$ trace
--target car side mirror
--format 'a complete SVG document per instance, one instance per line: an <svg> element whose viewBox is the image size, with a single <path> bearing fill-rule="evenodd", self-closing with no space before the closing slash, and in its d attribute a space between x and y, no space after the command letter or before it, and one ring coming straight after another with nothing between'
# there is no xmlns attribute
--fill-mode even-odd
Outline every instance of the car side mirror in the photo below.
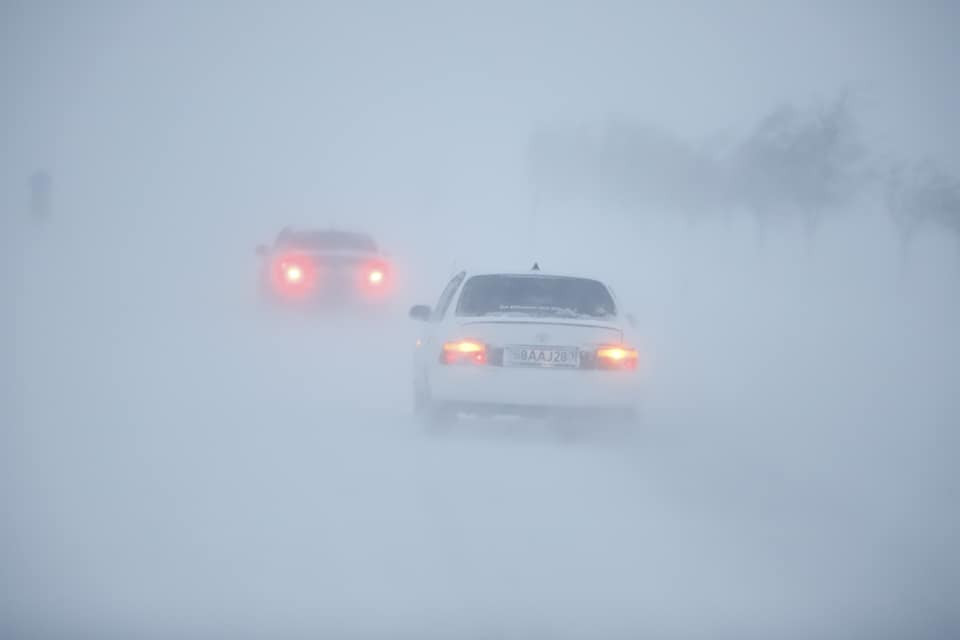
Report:
<svg viewBox="0 0 960 640"><path fill-rule="evenodd" d="M255 249L256 255L263 257L267 255L268 249L266 245L262 244L258 244Z"/></svg>
<svg viewBox="0 0 960 640"><path fill-rule="evenodd" d="M426 305L415 305L409 310L409 315L412 319L420 321L428 321L431 315L431 308Z"/></svg>
<svg viewBox="0 0 960 640"><path fill-rule="evenodd" d="M638 322L636 317L633 313L629 313L625 315L626 319L631 328L637 328Z"/></svg>

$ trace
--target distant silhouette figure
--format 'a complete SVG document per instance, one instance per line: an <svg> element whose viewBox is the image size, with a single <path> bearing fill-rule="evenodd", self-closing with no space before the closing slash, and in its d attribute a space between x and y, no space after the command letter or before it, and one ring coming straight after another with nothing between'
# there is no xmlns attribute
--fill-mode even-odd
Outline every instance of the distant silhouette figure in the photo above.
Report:
<svg viewBox="0 0 960 640"><path fill-rule="evenodd" d="M44 220L50 217L51 213L51 202L52 180L50 174L43 170L39 170L30 177L30 215L37 220Z"/></svg>

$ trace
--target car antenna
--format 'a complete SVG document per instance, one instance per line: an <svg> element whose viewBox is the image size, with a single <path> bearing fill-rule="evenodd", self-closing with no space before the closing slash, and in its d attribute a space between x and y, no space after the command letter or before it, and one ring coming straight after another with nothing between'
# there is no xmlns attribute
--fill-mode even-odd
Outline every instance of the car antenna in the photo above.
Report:
<svg viewBox="0 0 960 640"><path fill-rule="evenodd" d="M540 268L538 263L536 261L531 268L531 271L540 271Z"/></svg>

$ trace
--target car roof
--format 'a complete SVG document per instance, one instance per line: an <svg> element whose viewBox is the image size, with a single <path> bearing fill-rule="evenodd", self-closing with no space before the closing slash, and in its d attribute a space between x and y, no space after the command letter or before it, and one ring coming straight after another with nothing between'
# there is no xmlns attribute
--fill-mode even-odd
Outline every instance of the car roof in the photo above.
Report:
<svg viewBox="0 0 960 640"><path fill-rule="evenodd" d="M361 230L332 227L306 226L291 226L284 226L279 232L279 235L290 234L288 235L307 234L318 234L336 236L360 236L372 238L372 234Z"/></svg>
<svg viewBox="0 0 960 640"><path fill-rule="evenodd" d="M323 241L328 242L332 245L329 249L336 249L338 244L344 245L343 249L378 252L379 249L371 234L365 232L332 228L314 228L292 227L283 227L276 237L275 243L294 241Z"/></svg>
<svg viewBox="0 0 960 640"><path fill-rule="evenodd" d="M606 286L605 280L590 274L566 272L560 271L549 271L541 269L537 270L530 269L526 270L508 269L500 270L485 268L487 269L473 269L468 268L459 270L465 272L467 277L478 276L523 276L546 277L574 278L592 280L602 283Z"/></svg>

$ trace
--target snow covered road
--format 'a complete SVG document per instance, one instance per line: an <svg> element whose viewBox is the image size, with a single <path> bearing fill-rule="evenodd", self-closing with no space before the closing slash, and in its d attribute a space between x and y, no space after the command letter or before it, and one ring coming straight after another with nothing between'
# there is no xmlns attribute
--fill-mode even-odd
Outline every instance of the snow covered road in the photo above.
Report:
<svg viewBox="0 0 960 640"><path fill-rule="evenodd" d="M91 253L64 228L21 237L11 258L14 387L3 436L0 618L8 636L55 637L499 637L903 637L948 637L957 626L958 551L957 394L950 394L960 356L949 336L956 309L920 316L891 303L887 289L863 289L852 300L833 295L816 274L799 277L782 266L736 287L743 275L687 272L687 295L634 283L647 300L650 365L643 426L634 434L581 432L571 439L538 422L467 420L451 434L426 435L411 416L409 364L416 329L400 302L382 316L308 316L258 306L249 282L226 254L206 263L196 248L181 264L141 259L138 248ZM931 308L942 299L935 289L915 293L914 304Z"/></svg>
<svg viewBox="0 0 960 640"><path fill-rule="evenodd" d="M957 586L955 520L937 460L919 465L909 458L933 452L915 442L907 448L886 427L869 439L834 406L835 424L813 423L766 402L767 414L729 403L729 388L710 390L706 373L682 386L669 379L651 378L645 426L635 434L560 436L543 423L468 420L454 433L428 437L410 416L408 362L413 329L403 318L305 317L243 306L244 315L211 305L190 316L159 317L117 308L108 324L103 308L86 306L72 322L38 321L22 339L23 420L10 431L5 559L6 605L14 628L44 629L57 636L88 628L101 636L309 636L627 637L641 632L660 637L799 637L886 632L956 622L949 586ZM757 394L777 393L781 387L757 376Z"/></svg>

